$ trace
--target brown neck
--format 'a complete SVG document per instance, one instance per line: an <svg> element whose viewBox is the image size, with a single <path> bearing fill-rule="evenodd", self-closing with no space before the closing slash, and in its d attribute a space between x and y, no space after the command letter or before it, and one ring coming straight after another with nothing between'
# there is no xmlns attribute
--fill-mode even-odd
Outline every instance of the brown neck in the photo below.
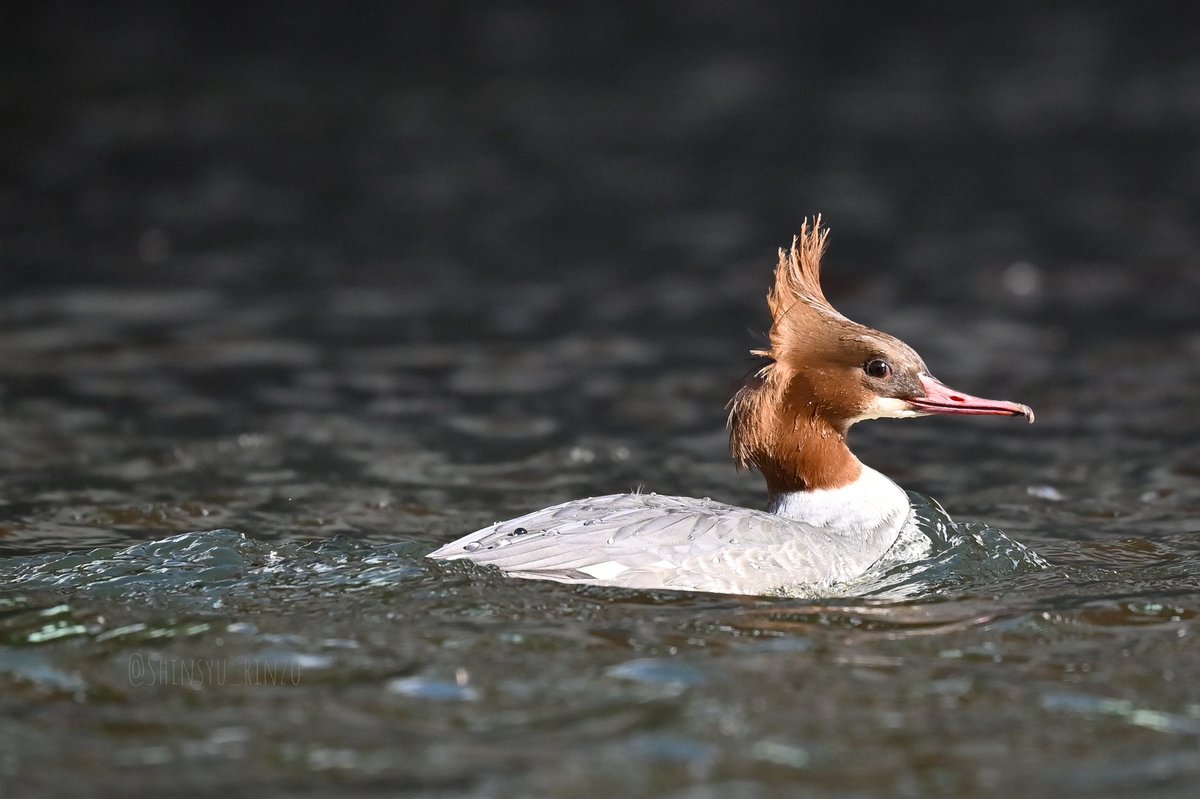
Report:
<svg viewBox="0 0 1200 799"><path fill-rule="evenodd" d="M781 431L772 452L764 453L757 465L766 480L769 495L799 491L838 488L854 482L862 473L862 465L847 446L844 433L835 430L829 423L818 417L807 416L793 419L790 427Z"/></svg>
<svg viewBox="0 0 1200 799"><path fill-rule="evenodd" d="M844 428L837 428L807 402L785 402L783 386L773 386L765 382L757 382L744 387L734 399L731 417L731 443L735 460L739 467L755 467L765 476L769 495L791 492L838 488L851 484L861 475L863 467L847 446Z"/></svg>

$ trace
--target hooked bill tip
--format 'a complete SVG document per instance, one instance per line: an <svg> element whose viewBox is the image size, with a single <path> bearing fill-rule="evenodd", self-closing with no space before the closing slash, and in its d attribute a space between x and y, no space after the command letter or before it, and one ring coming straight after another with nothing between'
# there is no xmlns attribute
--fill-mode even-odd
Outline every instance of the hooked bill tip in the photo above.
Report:
<svg viewBox="0 0 1200 799"><path fill-rule="evenodd" d="M987 415L1024 416L1031 424L1034 420L1034 412L1028 405L999 400L992 400L974 396L952 389L929 375L921 372L918 376L925 396L911 398L907 402L917 410L925 413L959 415Z"/></svg>

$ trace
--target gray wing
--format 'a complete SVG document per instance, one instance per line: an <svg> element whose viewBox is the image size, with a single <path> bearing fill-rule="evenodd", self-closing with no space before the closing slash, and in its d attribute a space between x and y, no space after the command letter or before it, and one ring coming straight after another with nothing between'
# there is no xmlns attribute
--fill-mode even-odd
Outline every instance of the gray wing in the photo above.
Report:
<svg viewBox="0 0 1200 799"><path fill-rule="evenodd" d="M823 585L861 571L864 565L853 563L845 543L827 533L774 514L698 499L641 494L620 494L568 502L493 525L445 545L429 556L438 559L466 559L496 566L510 575L563 582L740 593L773 593L798 584Z"/></svg>

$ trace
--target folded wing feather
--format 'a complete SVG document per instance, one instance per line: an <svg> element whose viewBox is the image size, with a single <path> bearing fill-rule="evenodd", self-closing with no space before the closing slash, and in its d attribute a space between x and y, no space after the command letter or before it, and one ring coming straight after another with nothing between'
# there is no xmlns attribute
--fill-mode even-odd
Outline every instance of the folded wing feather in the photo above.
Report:
<svg viewBox="0 0 1200 799"><path fill-rule="evenodd" d="M699 499L642 494L621 494L571 501L488 527L448 544L429 555L438 559L468 559L477 563L493 565L514 576L571 583L587 583L634 587L663 587L690 590L769 593L797 583L823 584L850 570L861 570L862 564L843 563L838 554L846 544L826 532L774 514Z"/></svg>

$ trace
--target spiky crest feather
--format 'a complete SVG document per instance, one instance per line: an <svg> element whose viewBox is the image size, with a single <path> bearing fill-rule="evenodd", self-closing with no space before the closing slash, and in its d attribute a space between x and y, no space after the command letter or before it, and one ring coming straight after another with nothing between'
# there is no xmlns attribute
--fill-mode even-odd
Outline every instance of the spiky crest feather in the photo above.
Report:
<svg viewBox="0 0 1200 799"><path fill-rule="evenodd" d="M767 296L767 303L772 316L772 325L769 338L772 349L752 351L757 355L778 361L783 352L800 338L798 327L807 311L838 317L842 316L827 302L820 281L821 258L826 250L829 230L822 226L822 217L818 214L811 224L805 218L799 235L794 237L790 250L780 249L778 262L774 273L775 281Z"/></svg>
<svg viewBox="0 0 1200 799"><path fill-rule="evenodd" d="M767 301L772 317L769 350L752 350L752 354L770 359L731 400L728 421L732 454L738 468L758 468L767 479L769 485L793 482L790 478L773 473L777 466L769 455L780 451L783 437L796 436L799 431L780 426L778 417L793 369L785 355L791 348L805 346L807 339L806 326L811 326L813 313L850 323L827 302L820 283L821 259L826 249L829 231L822 226L821 216L817 215L811 223L806 219L788 251L780 248L774 284L767 294ZM829 440L829 445L844 447L844 442ZM830 458L840 468L845 468L845 462ZM810 438L820 442L821 435Z"/></svg>

